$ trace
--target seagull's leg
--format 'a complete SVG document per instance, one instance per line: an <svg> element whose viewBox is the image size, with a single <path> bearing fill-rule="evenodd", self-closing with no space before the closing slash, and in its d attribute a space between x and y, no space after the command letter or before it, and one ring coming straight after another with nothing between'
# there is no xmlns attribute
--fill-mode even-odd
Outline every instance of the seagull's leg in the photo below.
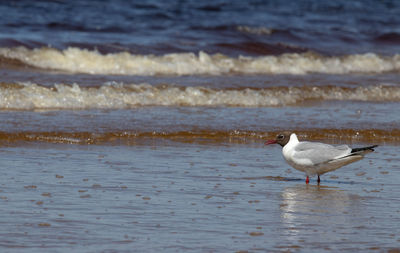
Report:
<svg viewBox="0 0 400 253"><path fill-rule="evenodd" d="M307 176L306 179L306 184L309 184L309 176Z"/></svg>
<svg viewBox="0 0 400 253"><path fill-rule="evenodd" d="M320 175L318 175L318 179L317 180L318 184L320 184Z"/></svg>

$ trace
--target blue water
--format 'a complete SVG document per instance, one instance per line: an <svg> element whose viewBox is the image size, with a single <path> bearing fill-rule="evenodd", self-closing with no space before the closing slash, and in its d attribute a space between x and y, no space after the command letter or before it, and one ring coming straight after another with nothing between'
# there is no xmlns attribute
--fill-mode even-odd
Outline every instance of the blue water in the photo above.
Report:
<svg viewBox="0 0 400 253"><path fill-rule="evenodd" d="M136 1L112 0L114 1L13 1L0 3L0 45L5 46L24 45L33 48L47 46L62 48L73 46L99 50L105 52L127 51L137 53L196 52L200 50L213 53L218 52L230 55L254 55L277 54L288 52L314 51L330 55L372 52L391 55L398 52L400 48L400 3L396 1L361 0L357 1L320 1L316 0L304 1L229 1L225 0L213 1L162 1L158 0Z"/></svg>

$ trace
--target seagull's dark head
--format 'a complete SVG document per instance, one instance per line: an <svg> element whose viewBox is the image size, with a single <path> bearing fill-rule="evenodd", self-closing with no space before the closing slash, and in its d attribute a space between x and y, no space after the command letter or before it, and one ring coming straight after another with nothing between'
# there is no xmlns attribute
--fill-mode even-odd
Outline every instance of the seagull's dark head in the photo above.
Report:
<svg viewBox="0 0 400 253"><path fill-rule="evenodd" d="M293 133L286 131L281 133L280 133L276 136L275 140L269 140L265 142L265 145L278 144L282 146L283 147L289 142L291 134Z"/></svg>

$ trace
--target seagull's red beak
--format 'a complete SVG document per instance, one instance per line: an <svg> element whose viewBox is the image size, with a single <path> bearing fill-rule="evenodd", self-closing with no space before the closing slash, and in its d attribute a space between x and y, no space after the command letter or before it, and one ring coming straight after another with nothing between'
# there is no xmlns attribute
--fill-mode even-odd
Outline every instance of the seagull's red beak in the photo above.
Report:
<svg viewBox="0 0 400 253"><path fill-rule="evenodd" d="M275 140L268 140L265 142L265 146L266 145L276 144L278 142Z"/></svg>

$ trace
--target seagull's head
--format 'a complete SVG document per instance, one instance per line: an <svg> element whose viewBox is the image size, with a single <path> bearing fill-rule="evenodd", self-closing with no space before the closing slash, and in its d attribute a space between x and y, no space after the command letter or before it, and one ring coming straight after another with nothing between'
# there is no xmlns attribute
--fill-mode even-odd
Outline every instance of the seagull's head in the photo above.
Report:
<svg viewBox="0 0 400 253"><path fill-rule="evenodd" d="M265 143L265 145L278 144L282 146L283 147L289 142L291 134L293 133L286 131L285 132L279 133L274 140L267 140Z"/></svg>

